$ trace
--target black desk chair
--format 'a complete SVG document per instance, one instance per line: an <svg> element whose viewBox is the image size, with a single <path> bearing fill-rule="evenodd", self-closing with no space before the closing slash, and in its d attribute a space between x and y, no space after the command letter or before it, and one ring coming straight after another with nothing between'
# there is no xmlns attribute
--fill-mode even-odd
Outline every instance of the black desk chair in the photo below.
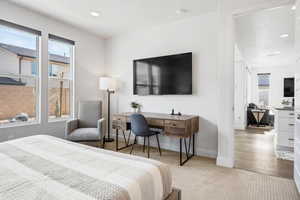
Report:
<svg viewBox="0 0 300 200"><path fill-rule="evenodd" d="M159 140L158 135L159 134L161 133L156 131L150 130L150 129L146 120L144 116L140 114L134 114L130 116L131 124L131 130L134 135L135 135L134 142L131 149L130 154L132 153L134 146L136 143L137 137L143 137L144 139L143 152L145 152L145 145L146 137L148 140L148 149L147 147L148 153L148 159L150 156L149 150L150 144L150 139L149 141L150 136L154 136L155 135L157 140L159 152L161 156L160 142L159 144Z"/></svg>

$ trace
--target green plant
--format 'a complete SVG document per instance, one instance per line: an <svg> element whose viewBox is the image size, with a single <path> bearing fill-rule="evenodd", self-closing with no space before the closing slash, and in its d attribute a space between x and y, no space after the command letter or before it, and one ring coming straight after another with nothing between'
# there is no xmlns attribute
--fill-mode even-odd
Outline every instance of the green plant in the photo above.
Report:
<svg viewBox="0 0 300 200"><path fill-rule="evenodd" d="M131 107L135 109L139 108L140 106L141 105L135 102L131 102Z"/></svg>

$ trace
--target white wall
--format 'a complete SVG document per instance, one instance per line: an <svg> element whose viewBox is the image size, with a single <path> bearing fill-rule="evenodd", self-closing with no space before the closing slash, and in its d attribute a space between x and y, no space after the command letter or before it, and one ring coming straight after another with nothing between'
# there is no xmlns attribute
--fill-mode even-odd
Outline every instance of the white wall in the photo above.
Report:
<svg viewBox="0 0 300 200"><path fill-rule="evenodd" d="M218 46L217 50L218 54L217 70L218 90L217 114L218 136L218 150L217 165L228 167L233 167L234 165L234 111L233 113L234 107L234 54L235 34L234 30L235 26L232 13L234 4L232 0L218 0L218 7L217 11L218 15Z"/></svg>
<svg viewBox="0 0 300 200"><path fill-rule="evenodd" d="M248 81L247 70L247 66L239 50L236 45L235 50L235 90L234 115L234 127L235 129L244 130L247 124L246 114L247 104L247 85Z"/></svg>
<svg viewBox="0 0 300 200"><path fill-rule="evenodd" d="M259 105L258 98L257 73L271 73L270 80L270 93L269 98L270 106L275 107L283 106L281 104L281 103L283 99L288 99L283 97L283 84L284 78L289 77L294 77L296 72L297 72L297 66L293 65L289 66L271 67L266 67L252 68L251 71L251 78L252 98L251 102L255 103L255 104Z"/></svg>
<svg viewBox="0 0 300 200"><path fill-rule="evenodd" d="M141 30L114 38L106 41L106 59L107 73L112 76L118 77L121 83L119 91L113 96L112 113L130 111L130 101L136 101L142 104L142 111L166 113L170 113L172 108L185 114L195 114L200 116L200 130L197 136L196 146L196 150L199 155L214 157L217 155L217 105L218 101L217 96L218 88L217 74L218 44L218 17L216 13L210 13L204 15L152 28ZM132 62L134 59L181 53L185 52L193 52L193 95L183 96L178 95L174 96L133 96L133 69ZM162 139L162 146L169 149L178 150L179 146L178 141L168 137Z"/></svg>
<svg viewBox="0 0 300 200"><path fill-rule="evenodd" d="M252 94L252 87L253 89L252 83L251 76L252 78L252 73L250 69L251 68L247 68L247 103L246 101L247 105L252 102L252 97L253 99Z"/></svg>
<svg viewBox="0 0 300 200"><path fill-rule="evenodd" d="M98 89L98 77L103 74L104 68L104 48L102 39L84 31L65 24L14 5L0 0L0 19L2 19L15 23L42 31L42 39L41 37L43 59L42 61L42 72L43 76L47 77L47 69L48 63L47 59L48 55L47 46L47 37L48 33L54 34L63 37L74 40L76 44L75 51L75 67L76 89L75 94L76 102L79 100L92 100L99 99L101 95ZM47 123L47 101L46 97L47 93L47 81L45 78L42 82L41 95L42 95L41 102L42 100L41 115L41 124L21 126L21 127L0 128L0 141L37 134L48 134L63 137L65 121L57 122Z"/></svg>

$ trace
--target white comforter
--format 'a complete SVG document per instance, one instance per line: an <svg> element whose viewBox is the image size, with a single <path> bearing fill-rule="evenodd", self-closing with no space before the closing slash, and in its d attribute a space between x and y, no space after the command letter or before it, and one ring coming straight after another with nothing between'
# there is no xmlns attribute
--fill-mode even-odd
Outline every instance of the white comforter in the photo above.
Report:
<svg viewBox="0 0 300 200"><path fill-rule="evenodd" d="M90 200L163 200L171 193L171 175L168 166L159 162L125 154L90 147L70 142L49 136L39 135L41 136L33 136L1 143L0 144L0 199L11 200L31 200L35 199L52 200L60 200L64 199L81 200L85 199Z"/></svg>

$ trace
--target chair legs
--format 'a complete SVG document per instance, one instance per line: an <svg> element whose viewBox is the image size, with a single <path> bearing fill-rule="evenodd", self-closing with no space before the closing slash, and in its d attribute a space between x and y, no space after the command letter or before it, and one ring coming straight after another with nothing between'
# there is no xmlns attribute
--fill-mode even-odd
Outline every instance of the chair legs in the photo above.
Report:
<svg viewBox="0 0 300 200"><path fill-rule="evenodd" d="M147 157L150 158L150 136L148 136L144 137L143 146L143 152L145 152L146 144L146 138L147 137ZM161 157L162 153L161 151L160 144L158 134L156 134L156 141L157 139L158 149ZM134 146L137 142L137 136L135 136L134 141L133 145L132 143L132 147L130 153L131 154L132 154L134 147Z"/></svg>
<svg viewBox="0 0 300 200"><path fill-rule="evenodd" d="M137 137L135 135L134 141L132 145L132 147L130 153L131 155L134 148L134 144L135 146Z"/></svg>
<svg viewBox="0 0 300 200"><path fill-rule="evenodd" d="M150 142L149 135L147 139L148 141L148 146L147 150L148 158L150 158Z"/></svg>
<svg viewBox="0 0 300 200"><path fill-rule="evenodd" d="M103 137L102 142L102 148L105 149L105 137ZM101 144L101 139L100 141L100 146Z"/></svg>

